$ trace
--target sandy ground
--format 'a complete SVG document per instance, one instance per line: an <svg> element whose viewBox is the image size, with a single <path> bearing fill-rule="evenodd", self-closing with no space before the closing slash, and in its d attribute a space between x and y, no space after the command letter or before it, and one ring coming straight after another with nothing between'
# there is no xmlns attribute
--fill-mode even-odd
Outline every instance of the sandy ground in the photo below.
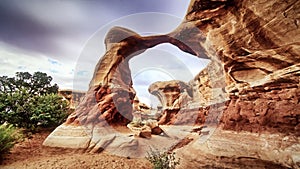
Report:
<svg viewBox="0 0 300 169"><path fill-rule="evenodd" d="M116 169L151 169L152 165L145 159L133 159L129 157L122 157L110 155L104 152L99 154L89 154L78 151L45 147L42 144L44 140L50 133L50 131L46 131L33 135L31 139L26 139L22 142L18 144L12 149L11 153L6 156L2 162L1 160L0 169L32 169L39 168L37 169L45 168L50 169L69 168L76 169L91 168Z"/></svg>

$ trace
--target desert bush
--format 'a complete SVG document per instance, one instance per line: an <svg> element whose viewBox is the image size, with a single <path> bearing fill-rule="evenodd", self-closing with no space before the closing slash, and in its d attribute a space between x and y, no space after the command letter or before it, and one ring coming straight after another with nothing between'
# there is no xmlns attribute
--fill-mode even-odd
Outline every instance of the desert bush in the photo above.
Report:
<svg viewBox="0 0 300 169"><path fill-rule="evenodd" d="M34 103L30 103L31 105L29 119L26 119L27 123L26 126L27 129L35 130L39 127L47 128L48 127L55 127L64 122L67 117L68 113L67 115L68 107L67 102L62 100L62 97L56 94L46 94L48 95L38 96L34 97L33 102Z"/></svg>
<svg viewBox="0 0 300 169"><path fill-rule="evenodd" d="M22 138L22 135L11 125L7 125L3 124L1 125L0 126L0 159L3 158L4 155L8 153L13 146Z"/></svg>
<svg viewBox="0 0 300 169"><path fill-rule="evenodd" d="M146 153L148 154L146 158L146 159L150 161L153 165L153 168L156 169L175 169L176 166L179 165L180 161L180 159L176 160L174 152L170 153L166 151L164 152L160 152L158 149L154 150L151 148L149 152Z"/></svg>
<svg viewBox="0 0 300 169"><path fill-rule="evenodd" d="M8 123L20 128L24 128L30 131L35 132L42 127L54 127L60 124L64 121L67 116L68 107L67 102L62 100L62 97L58 95L58 86L55 84L51 86L52 77L46 74L41 72L37 72L32 75L27 72L17 72L16 77L10 78L6 76L0 77L0 124Z"/></svg>
<svg viewBox="0 0 300 169"><path fill-rule="evenodd" d="M0 100L6 98L4 102L0 103L0 110L2 106L2 111L0 111L0 117L2 125L5 121L6 122L20 128L24 128L30 131L34 132L41 128L54 127L62 123L66 119L67 115L68 106L66 102L62 100L62 97L56 94L50 94L39 96L33 96L29 95L25 92L16 92L10 96L9 95L0 97Z"/></svg>

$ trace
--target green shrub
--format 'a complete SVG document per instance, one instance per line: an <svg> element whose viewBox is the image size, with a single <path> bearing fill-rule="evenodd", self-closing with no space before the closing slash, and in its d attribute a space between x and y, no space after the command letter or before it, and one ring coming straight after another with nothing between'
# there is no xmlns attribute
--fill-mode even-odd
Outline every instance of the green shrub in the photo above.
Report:
<svg viewBox="0 0 300 169"><path fill-rule="evenodd" d="M1 125L0 126L0 159L3 158L3 155L7 154L10 150L15 144L16 143L22 138L22 135L11 125L7 125L3 124Z"/></svg>
<svg viewBox="0 0 300 169"><path fill-rule="evenodd" d="M173 153L164 152L160 152L157 150L153 150L151 147L150 152L147 152L148 156L145 158L148 160L153 164L153 168L156 169L175 169L176 166L179 165L180 161L180 159L176 160L174 151Z"/></svg>
<svg viewBox="0 0 300 169"><path fill-rule="evenodd" d="M27 72L17 72L16 77L10 78L4 76L0 77L0 124L7 123L14 125L15 127L24 128L29 131L36 132L39 128L44 127L54 127L60 124L65 120L67 116L68 108L67 102L62 100L62 98L58 94L58 85L51 85L52 77L46 74L41 72L37 72L32 75Z"/></svg>
<svg viewBox="0 0 300 169"><path fill-rule="evenodd" d="M6 122L20 128L24 128L29 131L36 132L40 128L55 127L60 124L66 119L67 115L68 107L67 102L62 100L62 97L56 94L50 94L39 96L31 96L25 93L20 92L16 92L11 96L7 96L6 99L8 103L4 112L0 110L0 120L2 124ZM2 102L2 105L6 103ZM1 95L0 98L1 101Z"/></svg>
<svg viewBox="0 0 300 169"><path fill-rule="evenodd" d="M43 127L55 127L64 122L68 116L67 112L68 110L68 106L67 102L62 100L62 97L56 94L50 94L42 96L36 97L36 101L37 105L33 106L32 113L30 119L31 123L35 125L34 127L40 126Z"/></svg>

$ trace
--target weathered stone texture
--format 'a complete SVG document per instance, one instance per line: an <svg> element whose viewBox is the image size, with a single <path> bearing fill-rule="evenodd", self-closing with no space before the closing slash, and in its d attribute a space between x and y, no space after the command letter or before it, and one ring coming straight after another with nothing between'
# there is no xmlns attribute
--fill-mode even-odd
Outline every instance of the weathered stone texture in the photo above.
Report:
<svg viewBox="0 0 300 169"><path fill-rule="evenodd" d="M202 110L213 110L210 108L205 108L223 102L226 106L222 117L221 122L225 129L254 131L269 130L275 132L290 132L295 134L299 134L299 119L300 115L299 102L299 88L300 84L299 80L300 70L300 31L299 27L300 15L300 2L295 0L285 1L268 1L262 0L252 1L248 0L240 1L233 1L192 0L184 21L172 34L187 44L194 50L198 57L205 57L209 58L213 61L189 83L194 88L194 94L193 103L200 106L199 117L205 117L206 111Z"/></svg>

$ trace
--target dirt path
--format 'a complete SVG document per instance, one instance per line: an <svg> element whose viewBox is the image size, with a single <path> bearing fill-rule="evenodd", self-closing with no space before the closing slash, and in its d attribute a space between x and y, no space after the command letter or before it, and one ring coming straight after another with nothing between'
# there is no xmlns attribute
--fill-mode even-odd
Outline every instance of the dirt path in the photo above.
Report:
<svg viewBox="0 0 300 169"><path fill-rule="evenodd" d="M26 139L21 143L17 144L12 150L10 154L7 155L1 163L0 168L7 169L32 169L36 168L41 169L41 168L54 169L64 168L81 169L85 168L122 169L151 169L152 167L150 163L145 159L132 159L129 157L121 157L110 155L105 153L95 154L89 154L71 150L53 148L43 147L42 144L44 140L51 132L47 131L33 135L31 139Z"/></svg>

